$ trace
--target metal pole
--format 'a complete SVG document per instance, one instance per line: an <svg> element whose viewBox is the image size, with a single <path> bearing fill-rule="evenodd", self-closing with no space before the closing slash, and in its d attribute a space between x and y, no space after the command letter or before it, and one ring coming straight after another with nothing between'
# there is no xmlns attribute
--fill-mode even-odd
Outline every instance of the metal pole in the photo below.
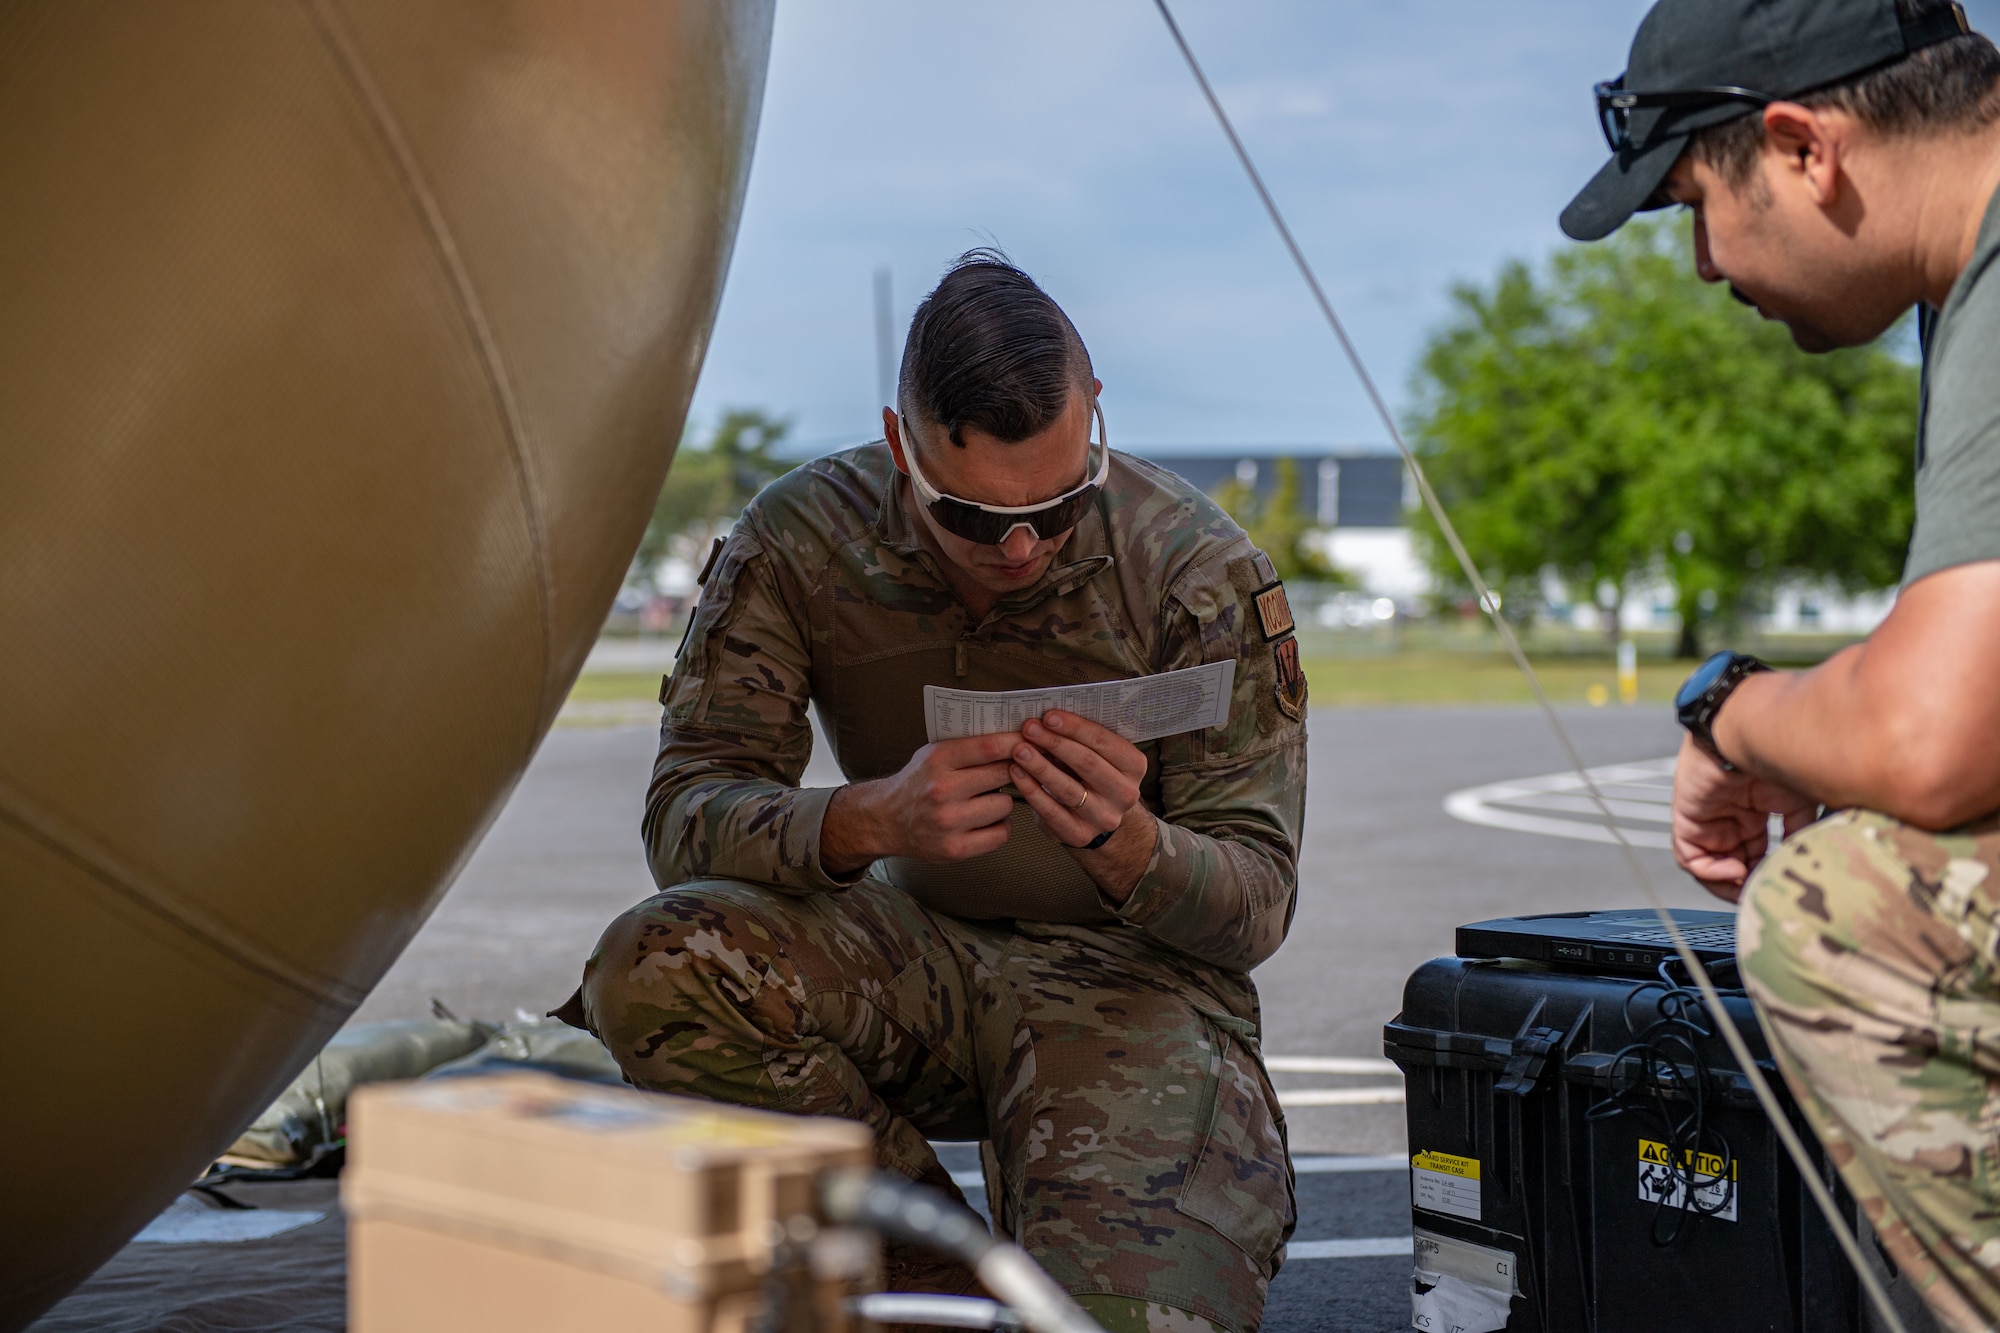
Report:
<svg viewBox="0 0 2000 1333"><path fill-rule="evenodd" d="M876 268L874 275L874 307L878 397L878 407L895 405L896 371L893 354L894 338L892 323L891 269L887 265Z"/></svg>

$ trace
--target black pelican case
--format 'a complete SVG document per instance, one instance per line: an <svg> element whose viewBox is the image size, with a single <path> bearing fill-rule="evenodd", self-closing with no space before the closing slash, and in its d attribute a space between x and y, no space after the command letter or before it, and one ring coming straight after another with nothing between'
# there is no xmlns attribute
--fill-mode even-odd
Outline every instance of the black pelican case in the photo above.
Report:
<svg viewBox="0 0 2000 1333"><path fill-rule="evenodd" d="M1832 1333L1867 1328L1860 1286L1729 1051L1671 960L1664 974L1636 975L1630 959L1593 961L1588 948L1577 963L1462 956L1432 960L1408 978L1401 1014L1385 1027L1385 1052L1405 1073L1417 1264L1416 1327L1477 1333L1479 1329ZM1749 1001L1736 984L1729 913L1675 914L1713 946L1715 980L1733 1018L1847 1215L1857 1214L1777 1075ZM1561 959L1576 950L1520 946L1524 937L1589 938L1593 922L1569 913L1561 918L1478 923L1460 930L1461 953L1504 947ZM1454 1282L1483 1286L1489 1319L1449 1291L1425 1293ZM1700 1148L1688 1126L1699 1100ZM1906 1291L1897 1300L1928 1324ZM1863 1246L1879 1262L1871 1235Z"/></svg>

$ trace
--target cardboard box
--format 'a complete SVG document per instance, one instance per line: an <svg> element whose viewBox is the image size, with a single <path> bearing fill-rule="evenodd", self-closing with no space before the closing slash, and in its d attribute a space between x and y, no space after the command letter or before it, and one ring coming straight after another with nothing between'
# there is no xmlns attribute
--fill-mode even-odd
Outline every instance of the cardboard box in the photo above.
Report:
<svg viewBox="0 0 2000 1333"><path fill-rule="evenodd" d="M524 1073L371 1086L352 1098L342 1200L349 1218L349 1322L352 1333L625 1333L740 1333L777 1290L785 1291L786 1331L846 1329L845 1299L877 1284L880 1258L873 1237L824 1227L816 1206L818 1178L829 1168L872 1165L871 1135L858 1123L780 1115Z"/></svg>

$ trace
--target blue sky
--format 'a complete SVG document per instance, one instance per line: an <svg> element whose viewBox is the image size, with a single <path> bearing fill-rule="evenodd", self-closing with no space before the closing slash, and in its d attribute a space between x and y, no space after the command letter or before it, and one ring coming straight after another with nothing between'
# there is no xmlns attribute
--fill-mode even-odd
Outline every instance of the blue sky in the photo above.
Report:
<svg viewBox="0 0 2000 1333"><path fill-rule="evenodd" d="M692 413L697 431L725 407L754 406L791 416L801 451L819 453L878 434L872 284L877 265L892 269L897 342L911 310L953 255L975 244L999 244L1062 302L1093 351L1114 444L1148 450L1387 444L1148 0L780 0L757 154L725 296ZM1425 333L1446 316L1453 281L1487 281L1506 257L1538 258L1562 243L1555 216L1605 156L1589 97L1590 83L1619 72L1644 3L1624 0L1176 0L1174 10L1377 379L1398 406ZM1993 30L2000 0L1974 0L1974 25Z"/></svg>

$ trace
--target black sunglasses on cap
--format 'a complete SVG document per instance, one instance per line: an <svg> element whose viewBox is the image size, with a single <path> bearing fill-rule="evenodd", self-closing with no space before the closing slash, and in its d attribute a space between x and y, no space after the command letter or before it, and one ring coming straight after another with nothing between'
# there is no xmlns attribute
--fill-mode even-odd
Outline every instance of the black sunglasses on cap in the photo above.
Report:
<svg viewBox="0 0 2000 1333"><path fill-rule="evenodd" d="M1613 152L1621 153L1645 146L1633 142L1629 133L1632 110L1653 107L1709 107L1733 101L1746 102L1758 108L1781 99L1742 87L1722 86L1644 92L1625 90L1622 76L1594 84L1598 114L1605 139Z"/></svg>
<svg viewBox="0 0 2000 1333"><path fill-rule="evenodd" d="M1000 545L1019 527L1028 527L1039 540L1049 540L1072 529L1091 505L1107 477L1110 463L1107 433L1100 403L1092 402L1097 423L1099 462L1093 476L1081 485L1061 495L1033 505L1017 507L992 506L951 496L936 490L921 473L906 417L901 419L904 459L919 500L943 529L964 540L983 545Z"/></svg>

